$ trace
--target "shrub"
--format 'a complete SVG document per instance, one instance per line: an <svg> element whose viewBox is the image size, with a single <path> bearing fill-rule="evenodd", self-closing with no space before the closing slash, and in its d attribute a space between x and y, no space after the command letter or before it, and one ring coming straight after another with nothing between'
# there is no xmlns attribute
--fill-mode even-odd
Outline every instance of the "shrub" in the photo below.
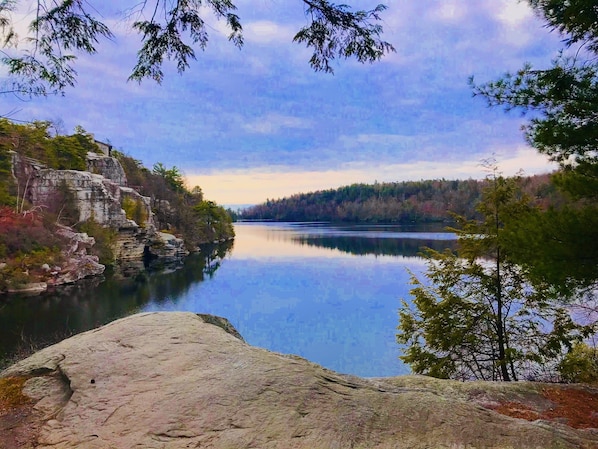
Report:
<svg viewBox="0 0 598 449"><path fill-rule="evenodd" d="M62 242L54 233L53 226L43 220L42 216L35 212L29 212L25 214L20 214L8 207L0 207L0 244L4 249L5 256L10 258L15 256L20 253L27 254L47 248L58 247L62 247Z"/></svg>
<svg viewBox="0 0 598 449"><path fill-rule="evenodd" d="M125 197L122 201L122 207L125 212L127 219L135 221L138 225L143 227L148 219L148 215L144 203L139 199L134 199L130 197Z"/></svg>
<svg viewBox="0 0 598 449"><path fill-rule="evenodd" d="M590 346L584 343L577 343L571 349L559 365L559 371L563 380L567 382L580 383L594 383L598 382L598 348Z"/></svg>
<svg viewBox="0 0 598 449"><path fill-rule="evenodd" d="M77 228L79 232L84 232L95 238L95 244L91 249L91 253L99 257L99 262L105 265L114 265L115 259L113 248L117 237L117 231L108 227L102 226L92 218L80 224L79 224Z"/></svg>

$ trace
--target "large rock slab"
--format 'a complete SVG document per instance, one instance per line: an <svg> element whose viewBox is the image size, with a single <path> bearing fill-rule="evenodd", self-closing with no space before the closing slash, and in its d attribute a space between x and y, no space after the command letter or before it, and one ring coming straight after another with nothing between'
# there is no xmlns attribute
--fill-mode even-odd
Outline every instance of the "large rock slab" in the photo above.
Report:
<svg viewBox="0 0 598 449"><path fill-rule="evenodd" d="M90 448L156 449L203 448L340 448L589 448L598 447L598 435L591 430L577 430L543 421L531 422L504 416L456 394L458 383L443 383L443 389L426 382L401 382L394 379L364 379L341 375L294 356L286 356L248 345L236 336L227 321L182 312L141 314L121 319L95 330L75 336L39 352L4 371L0 377L30 378L24 384L23 393L34 400L39 431L34 447L47 449ZM12 432L19 432L19 426L12 426Z"/></svg>

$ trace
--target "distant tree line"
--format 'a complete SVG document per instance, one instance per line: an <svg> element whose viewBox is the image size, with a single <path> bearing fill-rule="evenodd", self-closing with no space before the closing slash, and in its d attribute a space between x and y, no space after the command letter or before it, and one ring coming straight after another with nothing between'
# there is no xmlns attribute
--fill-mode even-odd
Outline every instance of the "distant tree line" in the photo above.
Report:
<svg viewBox="0 0 598 449"><path fill-rule="evenodd" d="M423 223L452 221L451 214L456 214L471 218L478 216L476 207L480 201L483 189L488 184L487 180L441 180L414 181L367 184L354 184L334 189L298 194L278 200L270 200L240 212L239 219L284 221L317 221L379 223ZM550 180L549 174L520 178L521 187L537 204L545 206L562 202L561 196Z"/></svg>

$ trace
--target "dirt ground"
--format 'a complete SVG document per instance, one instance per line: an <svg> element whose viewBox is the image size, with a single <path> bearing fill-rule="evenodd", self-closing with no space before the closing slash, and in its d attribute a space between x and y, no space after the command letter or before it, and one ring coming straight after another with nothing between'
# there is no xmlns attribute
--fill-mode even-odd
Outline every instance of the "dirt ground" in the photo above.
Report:
<svg viewBox="0 0 598 449"><path fill-rule="evenodd" d="M28 398L22 394L22 389L27 377L11 377L0 379L0 449L27 449L35 447L39 430L41 426L41 420L37 413L33 408L33 402Z"/></svg>
<svg viewBox="0 0 598 449"><path fill-rule="evenodd" d="M587 429L591 428L598 429L598 392L586 390L579 388L552 388L548 387L542 389L541 393L544 398L551 402L551 406L539 408L534 406L516 401L504 402L490 408L501 414L530 421L541 419L548 421L558 422L577 429Z"/></svg>

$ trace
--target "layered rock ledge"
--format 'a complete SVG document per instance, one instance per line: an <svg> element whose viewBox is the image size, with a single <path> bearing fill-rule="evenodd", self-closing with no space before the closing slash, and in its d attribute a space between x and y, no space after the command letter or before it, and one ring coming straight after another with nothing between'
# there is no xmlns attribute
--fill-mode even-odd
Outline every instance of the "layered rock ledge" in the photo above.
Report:
<svg viewBox="0 0 598 449"><path fill-rule="evenodd" d="M246 344L226 320L181 312L137 314L73 337L43 350L0 373L0 385L18 385L24 400L2 405L0 390L0 447L71 448L176 449L181 448L310 448L395 448L598 448L598 432L594 429L578 429L545 420L530 421L508 417L491 409L489 403L537 394L543 386L523 383L504 385L440 381L412 376L383 379L365 379L338 374L298 357L278 354ZM17 403L23 418L13 411ZM549 406L538 399L538 406Z"/></svg>

